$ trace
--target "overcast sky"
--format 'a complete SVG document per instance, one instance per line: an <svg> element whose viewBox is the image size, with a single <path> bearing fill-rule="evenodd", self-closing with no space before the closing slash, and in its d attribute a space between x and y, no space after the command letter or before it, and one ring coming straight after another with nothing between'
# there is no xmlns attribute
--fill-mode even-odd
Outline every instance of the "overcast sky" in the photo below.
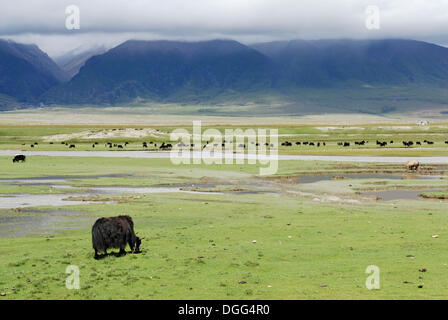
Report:
<svg viewBox="0 0 448 320"><path fill-rule="evenodd" d="M233 39L246 43L276 40L333 38L405 38L423 40L443 45L448 45L448 0L196 0L4 0L0 0L0 37L28 43L35 43L50 55L54 57L76 48L83 50L92 46L114 46L128 39L153 39L198 40L221 38ZM66 30L66 7L73 4L80 8L80 30ZM369 4L380 8L380 29L366 29L366 8Z"/></svg>

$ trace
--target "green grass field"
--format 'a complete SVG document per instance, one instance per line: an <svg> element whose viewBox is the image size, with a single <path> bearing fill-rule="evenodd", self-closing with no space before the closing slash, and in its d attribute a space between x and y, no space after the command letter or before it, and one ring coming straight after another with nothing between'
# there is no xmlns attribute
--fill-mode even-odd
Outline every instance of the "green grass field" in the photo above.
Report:
<svg viewBox="0 0 448 320"><path fill-rule="evenodd" d="M0 177L7 178L70 176L69 183L77 187L98 186L162 186L192 184L213 186L212 190L226 193L186 194L182 193L113 195L106 198L114 204L100 203L104 196L97 198L98 203L59 207L37 207L38 212L0 209L1 222L8 217L31 217L37 221L59 216L51 210L70 210L80 212L55 223L48 233L0 237L0 292L5 294L0 299L445 299L448 295L448 252L445 245L448 232L446 223L447 203L436 200L419 200L375 201L361 198L356 192L378 181L387 182L393 188L405 184L422 184L422 180L397 180L371 179L368 183L347 179L315 182L304 187L292 182L302 174L312 172L343 174L358 172L383 172L405 173L402 165L295 161L281 161L277 175L270 177L259 177L257 166L247 164L229 166L207 165L175 166L167 159L147 159L55 158L34 156L23 164L13 164L9 157L0 157ZM137 234L144 237L141 254L93 260L90 229L96 218L129 213L133 217ZM366 290L366 267L373 264L380 268L380 290ZM64 284L68 275L65 271L70 264L80 268L80 290L68 290ZM21 187L26 192L48 194L48 188L26 186L25 182ZM448 187L443 179L437 182L439 189ZM232 186L252 193L235 191ZM126 175L121 177L105 177L114 174ZM432 167L424 165L423 170L430 171ZM101 177L88 180L88 175ZM68 226L77 226L73 229L64 229Z"/></svg>
<svg viewBox="0 0 448 320"><path fill-rule="evenodd" d="M0 208L0 299L447 299L448 293L447 209L448 165L421 164L418 173L407 173L403 163L380 163L313 161L280 161L278 172L271 176L258 176L260 165L239 164L227 165L174 165L167 159L30 156L25 163L12 163L12 157L0 156L0 206L17 195L35 197L58 196L81 201L77 204L51 206L49 202L25 208ZM135 109L124 117L120 108L99 111L90 109L17 112L1 113L0 118L0 149L21 151L74 150L60 143L76 144L75 150L116 151L122 149L106 147L104 143L127 144L123 150L159 150L151 144L148 149L142 147L142 141L157 143L170 142L169 133L178 128L192 129L192 119L203 120L202 130L278 128L279 142L273 149L283 154L395 156L448 156L448 123L443 118L431 120L428 126L417 125L418 116L411 118L348 115L342 116L287 118L262 117L228 118L149 114ZM94 261L91 240L91 227L97 218L121 214L133 216L136 233L143 238L142 253L119 257L112 255ZM101 188L170 187L181 188L179 192L147 193L126 192L97 194L88 190ZM66 268L71 265L79 266L81 290L66 289ZM380 268L380 290L366 289L366 268L372 264ZM412 192L412 197L386 201L376 197L375 192ZM296 141L326 142L325 146L295 145ZM406 148L400 142L409 140L421 141L423 145ZM376 146L376 140L389 142L386 147ZM353 143L362 140L370 141L362 147ZM350 142L350 147L340 147L337 142ZM286 141L294 143L290 148L280 145ZM51 181L46 183L39 182L38 177ZM424 140L434 141L433 145L425 144ZM305 184L304 176L312 180Z"/></svg>

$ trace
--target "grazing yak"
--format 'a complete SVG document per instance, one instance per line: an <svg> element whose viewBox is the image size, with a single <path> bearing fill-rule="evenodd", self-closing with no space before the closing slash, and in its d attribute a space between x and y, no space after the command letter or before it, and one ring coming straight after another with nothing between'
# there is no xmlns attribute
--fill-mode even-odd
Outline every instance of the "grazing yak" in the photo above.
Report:
<svg viewBox="0 0 448 320"><path fill-rule="evenodd" d="M21 161L21 162L25 162L26 160L26 156L24 155L16 155L13 159L13 163Z"/></svg>
<svg viewBox="0 0 448 320"><path fill-rule="evenodd" d="M131 216L123 216L104 218L99 218L92 227L92 243L95 254L95 259L99 258L98 252L104 252L107 256L107 249L112 248L119 248L120 250L119 254L126 254L125 248L128 243L133 253L137 253L140 252L141 239L135 235L133 221Z"/></svg>
<svg viewBox="0 0 448 320"><path fill-rule="evenodd" d="M420 164L418 161L414 160L415 161L408 161L406 164L406 169L409 170L417 170Z"/></svg>

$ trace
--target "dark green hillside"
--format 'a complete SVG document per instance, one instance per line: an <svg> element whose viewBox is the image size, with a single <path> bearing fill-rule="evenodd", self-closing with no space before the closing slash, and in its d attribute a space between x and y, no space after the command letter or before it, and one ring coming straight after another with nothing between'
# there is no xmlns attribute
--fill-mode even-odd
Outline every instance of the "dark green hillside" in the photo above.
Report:
<svg viewBox="0 0 448 320"><path fill-rule="evenodd" d="M127 101L138 98L164 100L183 101L197 97L211 97L224 93L232 92L241 93L247 90L256 90L270 86L272 68L270 59L264 56L255 50L234 41L216 40L196 43L161 41L128 41L104 54L91 58L74 78L69 82L51 90L45 96L48 102L76 103L114 103Z"/></svg>

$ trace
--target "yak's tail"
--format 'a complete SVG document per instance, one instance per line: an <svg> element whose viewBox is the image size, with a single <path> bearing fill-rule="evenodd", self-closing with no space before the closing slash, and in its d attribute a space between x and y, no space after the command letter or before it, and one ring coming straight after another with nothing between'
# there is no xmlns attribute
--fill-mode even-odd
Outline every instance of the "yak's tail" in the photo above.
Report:
<svg viewBox="0 0 448 320"><path fill-rule="evenodd" d="M92 242L93 248L97 251L104 252L106 249L106 245L101 231L101 227L102 219L98 219L95 223L92 228Z"/></svg>

